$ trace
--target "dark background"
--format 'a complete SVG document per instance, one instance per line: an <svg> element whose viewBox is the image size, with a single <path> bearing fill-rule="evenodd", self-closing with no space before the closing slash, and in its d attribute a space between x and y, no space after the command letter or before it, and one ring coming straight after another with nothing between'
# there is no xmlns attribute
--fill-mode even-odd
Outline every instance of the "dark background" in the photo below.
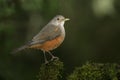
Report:
<svg viewBox="0 0 120 80"><path fill-rule="evenodd" d="M71 19L71 20L65 23L66 35L66 37L63 44L58 48L51 52L55 55L59 57L62 62L63 60L65 71L69 74L75 67L80 66L86 62L89 61L104 63L108 62L111 63L119 63L120 61L120 0L0 0L0 80L35 80L40 68L41 64L44 63L43 52L38 50L32 49L27 49L17 53L13 55L11 53L14 49L23 45L28 41L32 39L32 37L38 33L41 29L44 26L55 16L59 14L60 14Z"/></svg>

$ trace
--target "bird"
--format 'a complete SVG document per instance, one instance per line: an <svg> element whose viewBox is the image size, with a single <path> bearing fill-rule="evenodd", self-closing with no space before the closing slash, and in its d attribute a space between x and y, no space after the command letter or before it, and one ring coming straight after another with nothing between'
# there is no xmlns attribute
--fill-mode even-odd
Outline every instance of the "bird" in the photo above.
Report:
<svg viewBox="0 0 120 80"><path fill-rule="evenodd" d="M64 25L66 21L71 20L68 18L63 17L65 16L60 15L56 15L49 23L42 28L38 34L33 37L31 41L30 41L26 44L24 45L19 48L18 48L14 51L12 52L14 53L18 52L27 48L30 48L42 50L44 54L44 60L46 65L49 61L47 60L46 53L49 53L50 57L51 55L51 60L54 60L55 58L59 58L57 57L50 53L52 52L49 52L55 49L60 46L63 41L64 41L65 35L65 30Z"/></svg>

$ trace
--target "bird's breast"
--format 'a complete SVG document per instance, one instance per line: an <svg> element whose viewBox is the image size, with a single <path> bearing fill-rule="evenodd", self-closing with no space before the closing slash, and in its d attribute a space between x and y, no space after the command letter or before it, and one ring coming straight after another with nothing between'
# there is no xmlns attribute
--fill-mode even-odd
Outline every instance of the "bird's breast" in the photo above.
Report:
<svg viewBox="0 0 120 80"><path fill-rule="evenodd" d="M37 44L30 47L32 48L40 49L47 52L56 48L63 42L64 38L64 36L60 36L62 35L59 36L52 40L46 41L46 42L42 44Z"/></svg>

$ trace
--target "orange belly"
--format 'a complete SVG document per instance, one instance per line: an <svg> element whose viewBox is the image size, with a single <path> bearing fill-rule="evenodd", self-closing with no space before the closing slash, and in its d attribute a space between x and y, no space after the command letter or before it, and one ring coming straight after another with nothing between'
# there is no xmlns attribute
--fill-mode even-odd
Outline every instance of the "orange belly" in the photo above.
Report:
<svg viewBox="0 0 120 80"><path fill-rule="evenodd" d="M52 40L48 41L47 41L42 44L36 44L31 46L30 48L41 49L43 51L47 52L56 48L63 42L64 38L65 37L58 37Z"/></svg>

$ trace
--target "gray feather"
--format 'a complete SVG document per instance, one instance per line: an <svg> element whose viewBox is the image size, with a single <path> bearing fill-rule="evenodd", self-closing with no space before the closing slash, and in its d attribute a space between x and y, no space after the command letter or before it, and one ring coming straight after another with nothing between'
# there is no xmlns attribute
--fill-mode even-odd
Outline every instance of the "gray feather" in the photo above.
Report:
<svg viewBox="0 0 120 80"><path fill-rule="evenodd" d="M40 44L53 39L61 35L61 31L60 27L53 25L49 24L47 25L34 37L33 38L31 43L32 45L35 44L40 43ZM58 30L55 30L56 29Z"/></svg>
<svg viewBox="0 0 120 80"><path fill-rule="evenodd" d="M13 54L25 49L28 48L28 45L23 45L25 46L20 46L22 47L18 48L12 52Z"/></svg>

